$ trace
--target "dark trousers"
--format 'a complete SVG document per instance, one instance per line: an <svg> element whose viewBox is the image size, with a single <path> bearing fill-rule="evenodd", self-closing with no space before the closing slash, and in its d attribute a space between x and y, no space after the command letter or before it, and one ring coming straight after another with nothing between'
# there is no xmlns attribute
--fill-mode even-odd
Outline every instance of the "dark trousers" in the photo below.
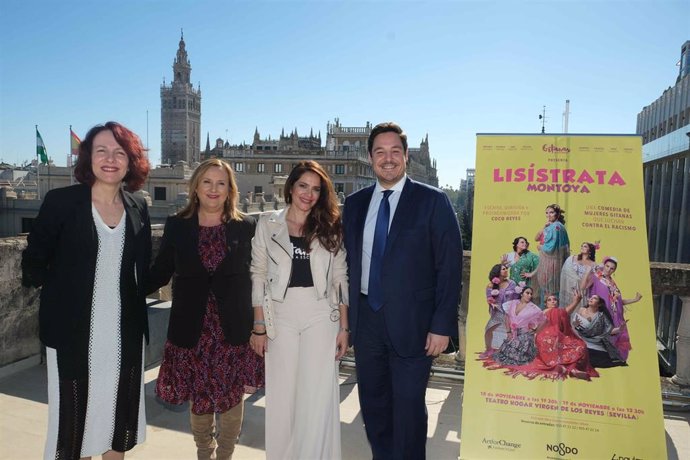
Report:
<svg viewBox="0 0 690 460"><path fill-rule="evenodd" d="M402 357L395 352L388 337L383 308L376 313L370 309L366 296L360 296L356 336L354 346L360 404L366 432L372 451L374 460L425 459L425 449L428 419L425 402L425 394L430 372L432 359L423 353L418 356Z"/></svg>

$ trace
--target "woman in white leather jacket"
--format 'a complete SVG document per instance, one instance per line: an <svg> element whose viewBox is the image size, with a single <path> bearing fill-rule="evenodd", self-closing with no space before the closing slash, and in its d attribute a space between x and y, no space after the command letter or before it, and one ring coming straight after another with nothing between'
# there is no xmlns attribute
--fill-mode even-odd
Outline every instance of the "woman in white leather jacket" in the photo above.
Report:
<svg viewBox="0 0 690 460"><path fill-rule="evenodd" d="M254 309L254 324L250 344L256 353L265 357L266 373L266 459L341 458L338 375L338 361L347 350L349 336L347 308L348 303L347 266L342 240L342 223L333 184L324 169L316 161L302 161L293 168L285 184L286 209L261 216L252 243L252 298Z"/></svg>

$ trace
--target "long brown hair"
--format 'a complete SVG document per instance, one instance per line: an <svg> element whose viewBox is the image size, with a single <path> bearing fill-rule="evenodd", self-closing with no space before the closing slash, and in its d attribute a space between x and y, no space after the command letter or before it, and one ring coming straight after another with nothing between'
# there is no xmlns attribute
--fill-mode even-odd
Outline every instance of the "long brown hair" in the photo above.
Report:
<svg viewBox="0 0 690 460"><path fill-rule="evenodd" d="M329 251L336 254L342 245L343 235L341 217L333 184L327 173L320 164L312 160L306 160L298 163L292 170L285 183L284 192L285 199L287 204L292 203L291 189L305 172L312 172L320 178L321 188L318 200L307 217L303 229L306 242L310 244L314 239L318 239L321 245Z"/></svg>
<svg viewBox="0 0 690 460"><path fill-rule="evenodd" d="M244 215L239 210L237 206L238 198L238 190L233 170L227 162L214 158L206 160L199 165L194 172L189 182L188 189L188 204L177 214L183 218L190 218L198 212L200 206L196 190L202 177L211 168L218 167L225 171L228 177L228 196L224 204L221 220L226 223L232 220L241 220Z"/></svg>

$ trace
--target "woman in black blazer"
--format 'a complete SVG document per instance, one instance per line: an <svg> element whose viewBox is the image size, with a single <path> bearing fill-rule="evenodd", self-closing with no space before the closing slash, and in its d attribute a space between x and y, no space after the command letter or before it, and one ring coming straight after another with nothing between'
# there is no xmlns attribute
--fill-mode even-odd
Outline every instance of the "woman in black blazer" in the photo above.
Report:
<svg viewBox="0 0 690 460"><path fill-rule="evenodd" d="M167 219L159 253L151 269L149 290L155 290L173 280L173 299L163 360L156 385L157 395L166 402L177 405L190 400L190 421L199 459L210 459L215 453L218 460L231 458L242 421L245 386L256 387L263 386L264 377L263 362L251 349L248 342L253 323L250 274L251 242L255 228L255 221L237 210L238 193L233 171L227 163L217 159L203 161L194 173L189 183L189 203L181 212ZM214 438L215 413L220 420L221 430Z"/></svg>
<svg viewBox="0 0 690 460"><path fill-rule="evenodd" d="M40 338L46 347L48 373L49 419L45 458L75 459L102 454L106 459L123 458L125 452L144 440L146 427L144 405L142 348L144 337L148 335L144 280L147 276L151 251L151 234L147 205L143 198L129 192L140 189L150 169L140 138L119 123L109 122L90 129L80 147L74 174L80 184L49 191L45 196L22 258L23 285L42 287L39 314Z"/></svg>

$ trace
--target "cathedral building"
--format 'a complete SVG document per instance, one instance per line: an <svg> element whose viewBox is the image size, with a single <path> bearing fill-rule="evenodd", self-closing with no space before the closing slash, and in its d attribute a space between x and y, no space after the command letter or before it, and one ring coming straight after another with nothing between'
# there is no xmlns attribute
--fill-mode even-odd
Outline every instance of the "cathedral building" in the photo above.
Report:
<svg viewBox="0 0 690 460"><path fill-rule="evenodd" d="M252 144L230 144L229 140L217 139L212 149L208 134L206 148L201 154L201 159L222 158L229 162L236 173L238 185L243 196L249 192L255 197L262 193L269 201L276 195L280 200L284 200L282 187L291 169L299 160L312 159L318 161L326 170L332 178L336 191L346 195L375 183L375 178L367 150L367 139L373 127L368 121L364 126L343 127L337 117L333 123L328 122L325 147L322 146L321 132L302 137L298 135L297 129L286 135L283 130L278 138L261 138L259 131L255 130ZM428 136L420 142L419 148L410 147L407 173L412 179L435 186L437 186L436 162L430 158Z"/></svg>
<svg viewBox="0 0 690 460"><path fill-rule="evenodd" d="M199 161L201 141L200 134L201 106L201 88L194 89L191 83L191 66L185 46L183 35L181 35L177 52L173 65L173 82L167 86L164 81L160 88L161 106L161 160L163 164L173 165L180 161L184 161L190 164Z"/></svg>
<svg viewBox="0 0 690 460"><path fill-rule="evenodd" d="M221 158L230 163L236 173L239 190L242 197L284 200L283 186L290 171L300 160L313 159L319 162L332 177L336 191L346 195L374 183L375 179L367 150L367 139L373 127L368 121L365 126L343 127L338 119L327 124L325 146L320 132L314 135L313 128L307 136L300 136L296 128L287 134L284 129L277 137L262 137L256 127L251 143L232 143L227 139L217 138L212 146L209 132L207 136L205 149L201 150L199 135L201 111L201 89L194 89L190 83L191 67L182 35L173 68L174 78L172 85L161 87L161 155L163 164L174 165L181 160L193 167L194 163L209 158ZM435 160L430 157L428 135L420 143L419 147L409 148L408 174L411 178L434 186L438 185Z"/></svg>

